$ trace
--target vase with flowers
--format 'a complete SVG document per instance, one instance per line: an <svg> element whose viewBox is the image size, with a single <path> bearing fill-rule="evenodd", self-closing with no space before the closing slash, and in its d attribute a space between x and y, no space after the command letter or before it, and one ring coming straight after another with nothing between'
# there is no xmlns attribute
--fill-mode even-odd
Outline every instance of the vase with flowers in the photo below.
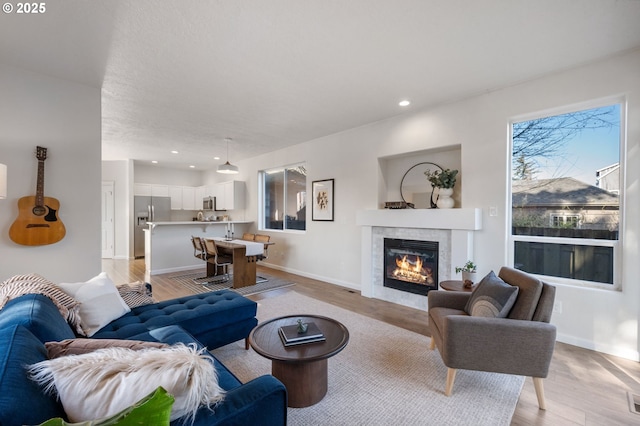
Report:
<svg viewBox="0 0 640 426"><path fill-rule="evenodd" d="M438 189L437 207L442 209L451 208L454 206L454 201L451 197L456 181L456 177L458 173L458 170L445 169L441 170L437 170L433 172L429 169L423 172L433 187Z"/></svg>

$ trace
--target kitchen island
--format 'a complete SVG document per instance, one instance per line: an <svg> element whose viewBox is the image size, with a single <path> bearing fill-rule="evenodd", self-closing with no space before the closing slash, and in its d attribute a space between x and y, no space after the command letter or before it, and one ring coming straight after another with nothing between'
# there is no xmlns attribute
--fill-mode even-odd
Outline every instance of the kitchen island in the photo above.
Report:
<svg viewBox="0 0 640 426"><path fill-rule="evenodd" d="M236 237L240 236L250 228L251 221L185 221L183 222L148 222L149 227L145 231L145 258L146 274L153 275L186 270L200 269L205 267L204 261L195 258L191 239L192 235L204 238L225 237L226 233L232 231Z"/></svg>

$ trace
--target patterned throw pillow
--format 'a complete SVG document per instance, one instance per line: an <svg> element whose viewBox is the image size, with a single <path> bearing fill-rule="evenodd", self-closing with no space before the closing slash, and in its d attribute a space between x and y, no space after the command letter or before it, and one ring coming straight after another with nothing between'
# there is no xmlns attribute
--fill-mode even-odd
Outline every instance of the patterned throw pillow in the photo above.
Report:
<svg viewBox="0 0 640 426"><path fill-rule="evenodd" d="M156 303L158 302L151 296L150 292L145 283L141 281L138 281L133 283L118 285L117 288L120 295L125 302L131 309L140 306Z"/></svg>
<svg viewBox="0 0 640 426"><path fill-rule="evenodd" d="M472 294L466 305L465 310L470 316L505 318L513 306L517 297L519 289L517 286L512 286L506 283L495 275L492 270L488 275L484 277Z"/></svg>
<svg viewBox="0 0 640 426"><path fill-rule="evenodd" d="M8 301L27 294L40 294L45 296L53 301L62 316L72 327L77 334L82 334L80 311L80 302L67 294L61 288L38 274L32 273L33 274L16 275L0 283L0 310L4 307Z"/></svg>

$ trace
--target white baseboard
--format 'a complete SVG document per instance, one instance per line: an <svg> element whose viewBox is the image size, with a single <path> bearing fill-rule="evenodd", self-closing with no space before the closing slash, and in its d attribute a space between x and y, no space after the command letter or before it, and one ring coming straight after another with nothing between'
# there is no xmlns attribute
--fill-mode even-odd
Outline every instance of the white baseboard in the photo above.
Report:
<svg viewBox="0 0 640 426"><path fill-rule="evenodd" d="M193 270L202 269L203 265L196 265L192 266L184 266L171 268L159 269L148 271L150 275L156 275L175 272L188 271Z"/></svg>
<svg viewBox="0 0 640 426"><path fill-rule="evenodd" d="M592 341L561 333L557 333L556 341L579 347L627 359L638 362L640 361L640 352L630 349L613 346L606 344L601 344Z"/></svg>
<svg viewBox="0 0 640 426"><path fill-rule="evenodd" d="M356 284L340 280L336 280L332 278L324 276L317 275L302 271L273 264L266 262L261 263L266 267L298 275L317 280L359 291L361 290L360 286Z"/></svg>

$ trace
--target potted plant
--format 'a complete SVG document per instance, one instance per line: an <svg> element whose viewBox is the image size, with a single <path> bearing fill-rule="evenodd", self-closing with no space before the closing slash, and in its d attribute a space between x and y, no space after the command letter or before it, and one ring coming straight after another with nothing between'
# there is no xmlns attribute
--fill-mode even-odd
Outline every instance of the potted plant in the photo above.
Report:
<svg viewBox="0 0 640 426"><path fill-rule="evenodd" d="M458 170L444 169L433 172L429 169L423 172L431 184L433 188L438 188L438 196L436 204L438 208L452 208L454 205L454 201L451 197L456 181L456 177L458 173Z"/></svg>
<svg viewBox="0 0 640 426"><path fill-rule="evenodd" d="M476 281L477 270L477 266L474 262L469 260L461 267L456 267L455 269L456 273L462 273L462 278L464 282L464 286L468 288L472 286Z"/></svg>
<svg viewBox="0 0 640 426"><path fill-rule="evenodd" d="M448 189L452 189L455 185L456 181L456 177L458 173L458 170L452 170L448 169L432 171L429 169L423 172L433 187Z"/></svg>

